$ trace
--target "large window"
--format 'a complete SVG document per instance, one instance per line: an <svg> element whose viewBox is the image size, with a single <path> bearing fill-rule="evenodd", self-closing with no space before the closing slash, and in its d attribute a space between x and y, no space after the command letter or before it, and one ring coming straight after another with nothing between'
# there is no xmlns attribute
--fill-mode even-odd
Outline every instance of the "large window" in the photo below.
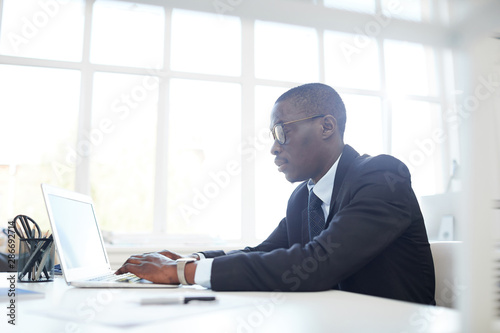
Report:
<svg viewBox="0 0 500 333"><path fill-rule="evenodd" d="M169 137L174 139L169 141L167 152L169 162L168 167L167 221L167 232L177 234L207 234L217 238L228 239L240 239L240 224L234 221L239 221L241 214L241 156L238 143L241 137L241 89L239 84L179 79L172 79L170 90Z"/></svg>
<svg viewBox="0 0 500 333"><path fill-rule="evenodd" d="M40 182L57 184L62 187L73 188L75 179L75 153L78 118L80 83L80 72L75 70L8 65L0 64L0 208L2 223L18 214L39 216L45 229L49 228L41 196Z"/></svg>
<svg viewBox="0 0 500 333"><path fill-rule="evenodd" d="M90 144L90 174L91 194L96 203L96 207L103 224L107 229L131 232L137 231L139 220L141 230L153 232L153 201L155 170L155 149L157 137L158 91L158 79L150 76L103 72L96 72L93 77L91 130L88 136Z"/></svg>
<svg viewBox="0 0 500 333"><path fill-rule="evenodd" d="M362 153L395 155L409 166L417 196L444 192L453 159L458 159L454 136L441 120L450 109L444 91L451 90L444 78L451 65L443 66L448 51L424 34L415 33L416 27L442 26L441 17L446 17L445 6L426 1L290 1L316 13L321 19L291 11L288 16L286 3L262 5L259 1L254 11L245 13L243 4L233 2L211 8L200 3L200 8L172 8L155 1L95 1L3 0L0 6L0 221L6 221L17 214L28 214L48 226L39 184L43 182L91 194L95 201L102 229L118 234L143 234L138 242L158 241L166 237L183 242L256 242L267 236L284 216L287 200L296 185L288 183L275 167L270 151L269 120L274 101L289 88L308 82L325 82L338 90L347 108L346 142ZM335 15L349 15L353 20L335 20Z"/></svg>

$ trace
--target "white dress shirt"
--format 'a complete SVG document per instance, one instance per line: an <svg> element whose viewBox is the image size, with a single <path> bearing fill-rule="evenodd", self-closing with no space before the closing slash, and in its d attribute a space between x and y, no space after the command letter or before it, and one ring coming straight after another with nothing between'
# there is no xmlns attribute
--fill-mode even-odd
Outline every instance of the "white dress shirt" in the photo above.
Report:
<svg viewBox="0 0 500 333"><path fill-rule="evenodd" d="M333 190L334 182L338 165L338 160L339 162L341 154L338 159L324 176L315 184L311 178L308 182L307 185L309 192L312 189L316 196L323 201L322 207L326 221L328 216L331 202L331 198Z"/></svg>

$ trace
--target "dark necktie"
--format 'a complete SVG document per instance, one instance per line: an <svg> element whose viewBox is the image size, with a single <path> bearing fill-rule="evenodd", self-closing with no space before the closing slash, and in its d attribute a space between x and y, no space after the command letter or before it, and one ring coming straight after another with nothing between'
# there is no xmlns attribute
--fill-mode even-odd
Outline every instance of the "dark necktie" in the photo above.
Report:
<svg viewBox="0 0 500 333"><path fill-rule="evenodd" d="M324 215L323 211L321 207L323 201L317 197L311 189L309 194L308 209L308 216L309 228L310 240L312 241L315 236L319 235L324 228L325 222Z"/></svg>

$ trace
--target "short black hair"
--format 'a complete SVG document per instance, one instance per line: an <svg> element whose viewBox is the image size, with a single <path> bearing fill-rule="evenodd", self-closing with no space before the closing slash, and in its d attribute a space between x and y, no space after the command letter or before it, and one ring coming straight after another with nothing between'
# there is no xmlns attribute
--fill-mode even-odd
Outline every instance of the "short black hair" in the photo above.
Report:
<svg viewBox="0 0 500 333"><path fill-rule="evenodd" d="M330 86L320 83L310 83L292 88L283 94L276 100L275 104L279 102L287 100L293 103L295 107L305 111L307 115L325 115L330 114L336 118L339 130L342 138L344 134L346 122L346 113L345 106L339 94Z"/></svg>

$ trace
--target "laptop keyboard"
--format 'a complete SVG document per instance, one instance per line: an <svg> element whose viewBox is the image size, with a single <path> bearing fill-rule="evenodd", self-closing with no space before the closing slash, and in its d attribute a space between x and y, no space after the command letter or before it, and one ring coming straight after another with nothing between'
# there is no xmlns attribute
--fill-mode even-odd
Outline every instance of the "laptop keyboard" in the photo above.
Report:
<svg viewBox="0 0 500 333"><path fill-rule="evenodd" d="M112 273L110 273L110 274L90 279L88 280L93 281L104 281L109 282L107 281L114 282L112 281L121 282L134 283L139 281L142 279L131 273L125 273L120 275L116 275Z"/></svg>

